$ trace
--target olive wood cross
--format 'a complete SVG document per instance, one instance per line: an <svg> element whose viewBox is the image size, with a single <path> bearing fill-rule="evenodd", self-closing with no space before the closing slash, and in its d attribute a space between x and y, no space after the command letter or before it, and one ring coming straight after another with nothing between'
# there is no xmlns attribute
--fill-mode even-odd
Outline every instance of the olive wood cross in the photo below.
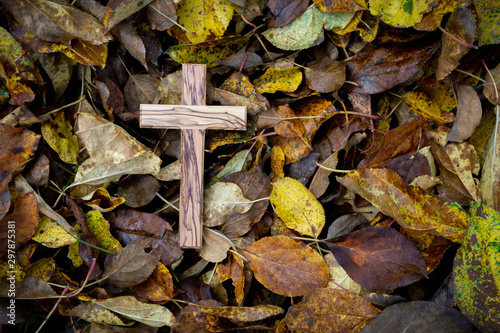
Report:
<svg viewBox="0 0 500 333"><path fill-rule="evenodd" d="M246 130L246 107L236 106L206 106L206 65L183 64L182 105L140 104L140 126L150 128L179 128L181 132L181 182L179 212L180 216L179 235L179 243L182 248L202 248L203 186L205 133L205 129Z"/></svg>

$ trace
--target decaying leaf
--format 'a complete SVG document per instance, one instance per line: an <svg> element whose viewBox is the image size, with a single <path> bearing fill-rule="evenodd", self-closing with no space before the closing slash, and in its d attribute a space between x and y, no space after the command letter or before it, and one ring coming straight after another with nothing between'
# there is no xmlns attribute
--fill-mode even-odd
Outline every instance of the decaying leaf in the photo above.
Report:
<svg viewBox="0 0 500 333"><path fill-rule="evenodd" d="M304 244L299 243L286 236L275 236L273 237L265 237L255 242L251 246L244 248L244 255L250 261L249 266L254 273L256 279L270 290L278 294L286 296L302 296L315 289L325 287L328 277L328 270L321 256L316 252Z"/></svg>
<svg viewBox="0 0 500 333"><path fill-rule="evenodd" d="M394 229L370 226L341 237L328 245L337 260L351 278L367 289L392 289L413 283L423 277L428 276L424 259L417 248L407 239Z"/></svg>
<svg viewBox="0 0 500 333"><path fill-rule="evenodd" d="M438 122L439 123L448 123L454 121L455 119L454 115L451 112L443 111L438 103L427 94L425 92L417 90L408 92L404 96L405 100L409 108L414 112L421 118L425 120Z"/></svg>
<svg viewBox="0 0 500 333"><path fill-rule="evenodd" d="M459 250L454 262L454 267L456 298L460 310L475 324L486 332L500 331L500 254L499 250L500 238L500 214L490 207L472 202L470 210L471 222L464 239L463 245Z"/></svg>
<svg viewBox="0 0 500 333"><path fill-rule="evenodd" d="M220 182L213 185L204 191L204 197L203 220L204 225L210 227L221 225L227 222L227 221L234 213L245 213L254 205L248 199L244 197L240 187L234 183L226 182Z"/></svg>
<svg viewBox="0 0 500 333"><path fill-rule="evenodd" d="M277 214L289 228L295 230L301 234L313 237L318 237L322 230L325 223L325 214L322 205L318 202L314 196L303 184L296 180L291 178L286 177L276 180L273 184L273 190L270 197L270 201L274 205Z"/></svg>
<svg viewBox="0 0 500 333"><path fill-rule="evenodd" d="M223 261L227 256L228 251L233 245L228 238L218 231L213 229L207 228L203 228L203 242L202 247L199 252L201 257L207 261L217 263Z"/></svg>
<svg viewBox="0 0 500 333"><path fill-rule="evenodd" d="M354 293L345 290L324 288L325 289L317 289L307 294L302 301L291 308L288 312L286 317L286 321L290 329L299 331L322 332L359 332L367 322L375 318L381 312L362 297Z"/></svg>
<svg viewBox="0 0 500 333"><path fill-rule="evenodd" d="M422 19L423 14L430 11L435 4L432 0L421 0L409 2L401 1L390 3L378 0L369 0L371 15L381 15L381 20L386 23L398 27L410 27L417 23L419 23Z"/></svg>
<svg viewBox="0 0 500 333"><path fill-rule="evenodd" d="M134 293L140 297L144 297L151 301L157 302L161 302L171 300L173 297L174 288L172 276L167 267L160 262L159 262L155 269L147 280L130 288Z"/></svg>
<svg viewBox="0 0 500 333"><path fill-rule="evenodd" d="M302 80L302 73L298 67L292 67L284 69L276 69L271 67L260 77L253 81L253 83L259 93L274 93L278 91L292 92L296 90L300 84Z"/></svg>
<svg viewBox="0 0 500 333"><path fill-rule="evenodd" d="M278 315L283 313L283 309L277 306L269 305L260 305L252 307L232 307L228 306L224 307L211 307L198 305L194 305L203 313L209 315L225 318L232 320L243 322L249 322L261 320L269 317Z"/></svg>
<svg viewBox="0 0 500 333"><path fill-rule="evenodd" d="M473 0L477 13L479 22L477 27L479 39L479 46L486 45L495 44L499 42L500 31L500 27L498 23L498 19L500 14L500 7L498 3L494 1L484 0Z"/></svg>
<svg viewBox="0 0 500 333"><path fill-rule="evenodd" d="M407 187L397 174L387 169L362 169L351 173L342 178L336 177L339 182L372 203L376 207L383 213L393 218L403 227L422 234L429 233L442 236L456 242L461 242L469 222L469 216L456 204L443 202L442 200L417 188Z"/></svg>
<svg viewBox="0 0 500 333"><path fill-rule="evenodd" d="M35 233L31 239L47 247L52 248L59 248L71 244L75 243L77 241L72 235L68 233L54 221L44 215L40 220L38 227Z"/></svg>
<svg viewBox="0 0 500 333"><path fill-rule="evenodd" d="M447 140L453 142L461 142L469 138L474 132L474 131L481 121L482 115L482 110L481 103L476 91L471 86L463 85L458 85L457 94L457 98L458 102L456 119L448 136Z"/></svg>
<svg viewBox="0 0 500 333"><path fill-rule="evenodd" d="M89 230L92 234L97 239L99 246L109 251L116 253L120 252L123 249L121 245L118 240L114 238L110 232L110 226L109 222L105 219L100 211L94 210L85 214L86 225Z"/></svg>
<svg viewBox="0 0 500 333"><path fill-rule="evenodd" d="M327 93L339 90L344 84L346 75L345 72L345 63L340 61L332 60L328 57L325 57L310 64L305 70L306 83L309 88L320 93Z"/></svg>

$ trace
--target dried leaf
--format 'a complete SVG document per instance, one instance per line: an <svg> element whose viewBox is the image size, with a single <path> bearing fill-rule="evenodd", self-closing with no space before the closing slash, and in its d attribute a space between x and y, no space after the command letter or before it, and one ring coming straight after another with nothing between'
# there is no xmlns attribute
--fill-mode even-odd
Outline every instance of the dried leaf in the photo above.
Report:
<svg viewBox="0 0 500 333"><path fill-rule="evenodd" d="M49 248L59 248L71 244L75 243L77 241L73 236L69 234L55 222L49 218L44 215L40 220L38 227L35 233L31 239Z"/></svg>
<svg viewBox="0 0 500 333"><path fill-rule="evenodd" d="M496 210L500 210L500 126L495 126L489 140L485 150L483 153L484 161L480 179L482 199L484 204ZM498 118L498 106L497 109L497 120Z"/></svg>
<svg viewBox="0 0 500 333"><path fill-rule="evenodd" d="M121 183L118 189L118 195L124 199L126 205L135 208L140 207L148 204L156 197L156 193L160 190L161 186L159 182L152 176L148 175L135 175L128 178Z"/></svg>
<svg viewBox="0 0 500 333"><path fill-rule="evenodd" d="M429 164L429 160L425 156L419 152L415 154L409 154L397 157L385 165L386 168L395 172L399 175L406 185L410 185L413 181L416 178L423 175L431 175L431 168Z"/></svg>
<svg viewBox="0 0 500 333"><path fill-rule="evenodd" d="M100 211L94 210L85 214L86 223L87 227L92 234L97 239L99 246L109 251L117 253L123 249L119 241L114 238L110 232L110 226L109 222L105 219Z"/></svg>
<svg viewBox="0 0 500 333"><path fill-rule="evenodd" d="M341 237L328 245L337 260L351 278L367 289L392 289L410 284L428 275L424 259L417 248L407 239L394 229L370 226Z"/></svg>
<svg viewBox="0 0 500 333"><path fill-rule="evenodd" d="M454 115L450 112L443 111L438 103L427 94L425 92L418 90L412 90L414 91L407 92L404 96L405 101L410 109L415 113L421 118L425 120L432 121L439 123L448 123L454 121L455 119Z"/></svg>
<svg viewBox="0 0 500 333"><path fill-rule="evenodd" d="M218 231L213 229L207 228L203 228L203 242L202 247L199 252L200 256L207 261L217 263L223 261L227 256L228 251L233 245L228 238Z"/></svg>
<svg viewBox="0 0 500 333"><path fill-rule="evenodd" d="M363 298L354 293L345 290L328 288L326 289L317 289L306 295L301 302L292 307L288 312L286 317L286 321L290 330L317 332L359 332L366 323L376 317L381 312Z"/></svg>
<svg viewBox="0 0 500 333"><path fill-rule="evenodd" d="M292 67L284 69L277 69L272 67L268 68L264 74L252 82L256 88L259 93L274 93L277 91L292 92L296 90L302 81L302 73L299 67Z"/></svg>
<svg viewBox="0 0 500 333"><path fill-rule="evenodd" d="M250 209L253 204L248 199L244 197L240 187L234 183L226 182L220 182L213 185L204 191L203 223L206 226L211 227L221 225L227 222L227 221L234 213L245 213Z"/></svg>
<svg viewBox="0 0 500 333"><path fill-rule="evenodd" d="M344 84L346 75L345 72L345 62L332 60L328 57L324 57L316 61L308 65L308 66L305 70L306 84L311 89L321 93L330 93L339 90Z"/></svg>
<svg viewBox="0 0 500 333"><path fill-rule="evenodd" d="M251 307L234 307L230 306L222 307L211 307L207 306L195 305L202 313L209 315L225 318L236 321L243 322L249 322L256 321L281 314L284 312L282 308L272 305L259 305Z"/></svg>
<svg viewBox="0 0 500 333"><path fill-rule="evenodd" d="M112 298L102 301L94 301L94 304L116 313L132 320L138 321L153 327L173 326L175 323L175 317L167 308L156 304L151 304L141 303L131 296L121 296L119 297Z"/></svg>
<svg viewBox="0 0 500 333"><path fill-rule="evenodd" d="M288 227L298 232L303 235L314 237L318 237L324 227L325 221L325 213L322 205L318 202L314 196L303 184L296 180L291 178L286 177L276 180L273 184L273 190L270 197L270 201L275 207L276 213Z"/></svg>
<svg viewBox="0 0 500 333"><path fill-rule="evenodd" d="M173 26L177 20L177 10L174 1L170 0L153 0L146 8L146 12L148 17L148 21L151 25L152 29L163 31Z"/></svg>
<svg viewBox="0 0 500 333"><path fill-rule="evenodd" d="M363 333L388 332L417 332L415 331L424 332L426 331L438 333L457 332L457 333L476 332L475 328L465 316L455 309L439 304L433 302L415 301L393 304L386 308L373 320L366 325L362 331Z"/></svg>
<svg viewBox="0 0 500 333"><path fill-rule="evenodd" d="M107 4L104 13L103 23L105 26L107 31L111 30L115 26L123 20L141 9L150 3L153 0L110 0Z"/></svg>
<svg viewBox="0 0 500 333"><path fill-rule="evenodd" d="M40 62L44 70L50 78L50 81L54 89L54 100L58 100L63 94L66 89L71 78L72 70L72 63L60 53L51 54L33 53L31 58Z"/></svg>
<svg viewBox="0 0 500 333"><path fill-rule="evenodd" d="M292 119L288 120L284 120L274 127L277 134L283 137L290 138L300 137L304 135L305 129L303 122L299 119ZM281 105L275 110L284 118L296 118L294 111L289 107L285 105Z"/></svg>
<svg viewBox="0 0 500 333"><path fill-rule="evenodd" d="M116 325L125 326L128 324L132 324L127 321L123 320L118 316L112 312L94 303L89 302L80 304L72 309L68 314L72 316L78 317L92 323L106 324L112 326Z"/></svg>
<svg viewBox="0 0 500 333"><path fill-rule="evenodd" d="M318 198L324 194L329 185L329 176L332 172L322 168L319 168L313 178L309 187L310 192L317 198ZM323 166L328 168L335 169L338 163L337 152L335 152L326 159L322 164Z"/></svg>
<svg viewBox="0 0 500 333"><path fill-rule="evenodd" d="M251 246L244 248L244 255L250 261L249 265L257 280L270 290L275 293L286 296L302 296L315 289L324 287L327 283L328 275L328 271L322 257L316 252L304 244L294 241L288 237L284 236L276 236L272 237L265 237L255 242Z"/></svg>
<svg viewBox="0 0 500 333"><path fill-rule="evenodd" d="M338 262L335 257L332 253L328 253L324 258L325 262L327 265L330 274L329 278L329 282L327 288L335 289L339 289L347 290L356 294L360 294L363 288L355 281L351 278Z"/></svg>
<svg viewBox="0 0 500 333"><path fill-rule="evenodd" d="M365 10L366 8L354 0L333 0L335 1L327 0L313 0L320 10L328 13L335 12L339 12Z"/></svg>
<svg viewBox="0 0 500 333"><path fill-rule="evenodd" d="M463 85L458 85L457 98L458 102L456 119L450 132L448 135L447 141L456 142L461 142L471 137L482 118L482 110L481 103L476 91L471 86Z"/></svg>
<svg viewBox="0 0 500 333"><path fill-rule="evenodd" d="M375 16L380 15L383 22L393 26L402 28L406 27L410 27L421 21L423 14L430 11L435 4L432 0L422 0L407 2L388 3L380 0L369 0L371 14Z"/></svg>
<svg viewBox="0 0 500 333"><path fill-rule="evenodd" d="M269 27L280 27L288 24L294 19L302 14L308 7L310 1L302 0L270 0L268 2L268 6L273 14L274 16L266 22Z"/></svg>
<svg viewBox="0 0 500 333"><path fill-rule="evenodd" d="M218 280L221 283L231 278L234 290L236 300L238 305L241 306L243 303L245 295L245 287L244 264L243 259L233 253L230 257L227 263L223 265L221 264L217 265L216 271Z"/></svg>
<svg viewBox="0 0 500 333"><path fill-rule="evenodd" d="M430 38L424 42L405 44L390 44L386 46L379 46L375 47L369 44L365 47L347 62L347 69L350 74L347 79L356 82L360 87L353 88L353 92L369 94L374 94L385 91L407 80L420 70L427 61L436 52L438 45Z"/></svg>
<svg viewBox="0 0 500 333"><path fill-rule="evenodd" d="M469 217L457 204L445 202L435 196L425 193L422 189L406 186L399 176L392 171L385 169L362 169L351 173L342 178L336 177L339 182L371 203L384 214L393 218L402 226L408 230L422 234L429 233L445 237L455 242L461 242L469 221Z"/></svg>
<svg viewBox="0 0 500 333"><path fill-rule="evenodd" d="M285 158L284 153L281 147L276 145L272 147L271 152L271 162L272 176L271 180L276 181L277 179L285 177L285 174L283 169L285 164Z"/></svg>
<svg viewBox="0 0 500 333"><path fill-rule="evenodd" d="M484 0L473 0L474 6L477 12L479 22L477 27L479 39L479 46L495 44L499 43L500 30L499 21L500 9L500 5L496 1Z"/></svg>
<svg viewBox="0 0 500 333"><path fill-rule="evenodd" d="M349 234L349 233L355 229L359 229L359 227L368 224L368 220L360 214L349 214L341 216L333 221L328 230L327 238L331 239Z"/></svg>
<svg viewBox="0 0 500 333"><path fill-rule="evenodd" d="M140 104L152 104L156 97L158 88L160 82L158 79L147 74L135 74L130 76L124 89L124 97L130 111L134 113L138 112L140 108Z"/></svg>
<svg viewBox="0 0 500 333"><path fill-rule="evenodd" d="M233 8L228 0L222 0L218 1L214 0L200 1L190 0L182 1L178 9L178 23L189 31L186 36L191 43L200 43L212 40L219 37L222 37L233 15ZM196 16L192 14L196 12Z"/></svg>
<svg viewBox="0 0 500 333"><path fill-rule="evenodd" d="M499 261L500 255L498 245L500 241L500 213L487 206L472 201L470 210L471 220L470 227L465 235L463 245L458 252L454 262L455 287L456 291L455 296L460 309L472 322L485 331L492 332L500 330L500 268Z"/></svg>
<svg viewBox="0 0 500 333"><path fill-rule="evenodd" d="M146 239L142 239L140 240L132 241L121 251L115 255L107 255L104 265L105 268L103 276L109 277L108 281L116 287L131 287L143 282L150 276L156 267L160 259L159 251L155 248L147 253L145 249L150 246L150 241Z"/></svg>

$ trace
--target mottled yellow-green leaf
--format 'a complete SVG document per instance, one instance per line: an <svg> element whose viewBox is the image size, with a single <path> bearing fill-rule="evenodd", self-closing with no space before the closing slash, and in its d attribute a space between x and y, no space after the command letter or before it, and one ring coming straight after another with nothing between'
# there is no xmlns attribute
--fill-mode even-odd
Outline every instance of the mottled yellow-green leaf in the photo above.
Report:
<svg viewBox="0 0 500 333"><path fill-rule="evenodd" d="M230 36L217 39L212 41L195 44L183 44L170 47L168 51L169 56L179 63L190 63L207 64L210 68L218 64L211 64L217 60L226 58L234 54L248 43L250 35L244 36Z"/></svg>
<svg viewBox="0 0 500 333"><path fill-rule="evenodd" d="M33 276L38 278L44 281L49 281L53 274L56 268L56 264L52 257L46 257L48 258L43 258L35 262L26 268L25 272L29 276Z"/></svg>
<svg viewBox="0 0 500 333"><path fill-rule="evenodd" d="M292 67L280 70L280 69L273 68L271 67L260 77L253 81L253 83L259 93L273 93L277 91L292 92L296 90L302 81L302 73L299 67Z"/></svg>
<svg viewBox="0 0 500 333"><path fill-rule="evenodd" d="M458 204L445 202L438 197L427 193L416 187L406 186L399 175L389 169L375 169L365 168L350 173L344 177L336 177L340 183L370 202L384 214L393 218L406 229L411 231L413 235L423 235L428 233L445 237L456 242L462 242L465 231L469 223L469 218L467 214Z"/></svg>
<svg viewBox="0 0 500 333"><path fill-rule="evenodd" d="M69 315L73 316L78 317L92 323L104 324L112 326L118 325L123 326L130 325L134 323L132 320L127 322L123 320L118 316L112 312L102 307L97 304L89 302L85 302L76 306L70 311Z"/></svg>
<svg viewBox="0 0 500 333"><path fill-rule="evenodd" d="M76 242L75 238L64 230L61 226L44 215L40 220L38 227L32 239L33 240L47 247L52 248L59 248Z"/></svg>
<svg viewBox="0 0 500 333"><path fill-rule="evenodd" d="M223 36L229 23L232 18L234 9L228 0L183 0L178 7L178 23L189 31L185 36L193 43L200 43Z"/></svg>
<svg viewBox="0 0 500 333"><path fill-rule="evenodd" d="M109 251L117 253L121 251L122 247L118 240L115 239L110 232L110 225L108 221L104 218L101 212L94 210L85 214L86 224L89 230L94 236L98 242L99 246Z"/></svg>
<svg viewBox="0 0 500 333"><path fill-rule="evenodd" d="M262 33L272 44L284 50L302 50L320 44L324 39L323 28L330 30L334 28L344 28L351 21L355 14L355 11L339 11L331 13L326 13L320 10L314 5L306 10L302 15L298 17L288 24L282 27L271 28Z"/></svg>
<svg viewBox="0 0 500 333"><path fill-rule="evenodd" d="M41 130L43 136L51 148L56 151L63 162L71 164L77 164L77 159L79 151L78 140L77 136L73 132L73 128L69 122L65 118L65 114L62 110L51 115L50 120L42 123Z"/></svg>
<svg viewBox="0 0 500 333"><path fill-rule="evenodd" d="M68 248L68 257L72 262L74 267L78 267L82 265L83 264L83 260L79 254L79 243L77 240L77 242L70 244Z"/></svg>
<svg viewBox="0 0 500 333"><path fill-rule="evenodd" d="M500 332L500 213L489 207L472 201L470 211L471 223L464 238L463 246L459 250L455 259L454 266L456 293L456 300L461 311L477 326L481 328L486 332Z"/></svg>
<svg viewBox="0 0 500 333"><path fill-rule="evenodd" d="M397 27L411 27L422 20L423 15L431 10L436 4L434 0L398 0L394 1L378 0L370 0L369 2L371 15L381 15L381 20L390 25Z"/></svg>
<svg viewBox="0 0 500 333"><path fill-rule="evenodd" d="M8 281L5 279L12 276L15 276L16 281L22 281L26 276L26 274L23 269L18 263L16 260L13 264L13 261L9 262L6 260L4 261L0 261L0 281L4 282Z"/></svg>
<svg viewBox="0 0 500 333"><path fill-rule="evenodd" d="M473 0L475 7L478 16L479 22L477 27L479 39L479 46L485 45L496 44L500 42L500 2L496 0Z"/></svg>
<svg viewBox="0 0 500 333"><path fill-rule="evenodd" d="M454 121L455 118L452 112L442 110L437 102L426 93L418 90L414 90L409 92L404 95L405 100L409 108L414 112L421 118L425 120L435 121L439 123L448 123Z"/></svg>
<svg viewBox="0 0 500 333"><path fill-rule="evenodd" d="M273 184L273 189L270 198L271 203L275 206L276 213L281 218L288 228L294 229L301 234L309 236L316 237L321 233L325 223L325 214L323 206L317 200L314 196L303 184L296 180L291 178L286 177L276 180Z"/></svg>
<svg viewBox="0 0 500 333"><path fill-rule="evenodd" d="M87 200L89 201L84 201L85 205L92 207L95 210L102 212L108 212L114 209L125 202L125 198L121 197L111 197L107 190L104 188L99 188L92 194L91 198L85 197L81 199Z"/></svg>

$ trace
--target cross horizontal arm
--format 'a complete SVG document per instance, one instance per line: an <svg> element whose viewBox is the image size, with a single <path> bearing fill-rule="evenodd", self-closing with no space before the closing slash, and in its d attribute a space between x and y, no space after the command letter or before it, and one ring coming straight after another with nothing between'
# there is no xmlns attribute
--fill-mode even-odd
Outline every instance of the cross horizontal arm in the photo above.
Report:
<svg viewBox="0 0 500 333"><path fill-rule="evenodd" d="M140 127L167 128L194 129L213 129L236 130L246 130L246 107L238 106L214 106L192 105L173 105L151 104L140 104L141 111L140 122Z"/></svg>

